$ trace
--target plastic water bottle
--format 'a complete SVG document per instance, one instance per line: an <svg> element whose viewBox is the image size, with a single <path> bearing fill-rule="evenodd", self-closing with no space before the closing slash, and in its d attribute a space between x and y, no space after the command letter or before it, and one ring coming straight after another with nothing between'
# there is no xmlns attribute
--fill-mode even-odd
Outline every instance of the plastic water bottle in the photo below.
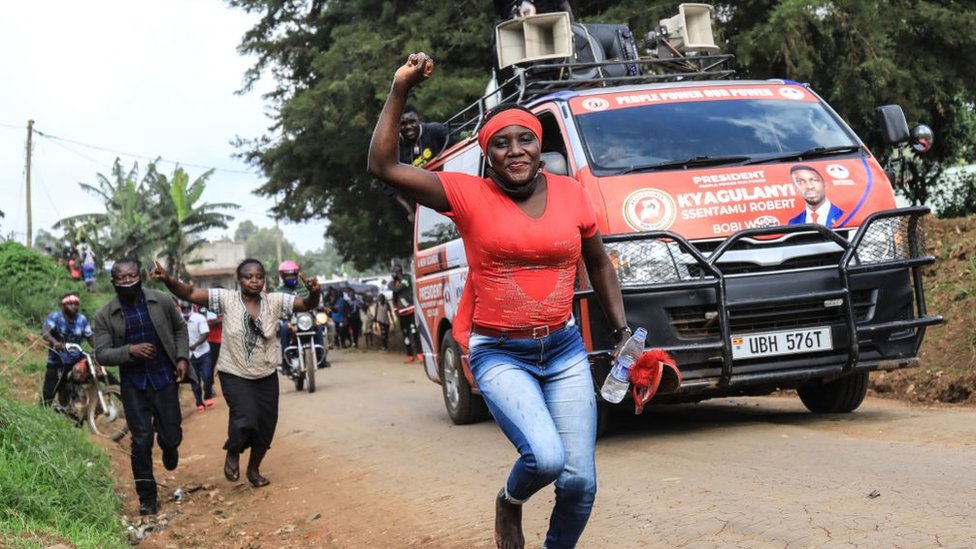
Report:
<svg viewBox="0 0 976 549"><path fill-rule="evenodd" d="M622 401L629 386L629 372L631 368L643 352L647 333L644 328L638 328L623 346L614 363L601 389L601 394L604 400L613 403L618 403Z"/></svg>

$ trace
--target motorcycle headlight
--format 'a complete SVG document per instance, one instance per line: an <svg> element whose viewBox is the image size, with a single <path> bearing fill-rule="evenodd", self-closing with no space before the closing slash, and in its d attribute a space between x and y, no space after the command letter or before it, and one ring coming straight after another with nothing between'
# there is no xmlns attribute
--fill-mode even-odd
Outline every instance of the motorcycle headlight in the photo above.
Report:
<svg viewBox="0 0 976 549"><path fill-rule="evenodd" d="M314 325L314 320L311 314L303 313L298 315L296 323L299 330L304 331L310 330Z"/></svg>
<svg viewBox="0 0 976 549"><path fill-rule="evenodd" d="M327 313L323 312L318 312L316 315L316 323L321 326L327 325L328 321L328 317Z"/></svg>

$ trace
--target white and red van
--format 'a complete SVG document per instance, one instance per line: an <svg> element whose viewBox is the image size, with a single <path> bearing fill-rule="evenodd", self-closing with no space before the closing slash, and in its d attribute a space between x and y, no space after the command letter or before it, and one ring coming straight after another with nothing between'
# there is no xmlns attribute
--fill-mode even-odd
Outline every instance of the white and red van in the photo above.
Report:
<svg viewBox="0 0 976 549"><path fill-rule="evenodd" d="M803 84L787 81L709 80L707 73L652 82L637 79L573 82L525 95L524 104L537 114L543 125L543 158L549 171L573 176L592 198L605 244L618 269L629 325L648 329L647 347L667 350L676 360L683 379L676 391L655 395L654 403L692 402L720 396L767 394L779 389L796 388L805 405L813 412L848 412L857 408L865 396L869 371L915 367L926 327L942 321L926 312L920 269L934 260L924 251L922 219L929 211L921 207L897 209L892 186L884 169L849 126L815 92ZM452 221L422 206L415 217L415 310L429 379L443 385L445 406L454 423L469 423L488 417L466 362L452 336L453 319L467 273L463 247ZM581 269L573 311L590 355L596 389L608 373L609 328ZM484 161L476 140L468 137L428 166L432 169L483 175ZM900 108L886 105L878 117L889 142L907 141L910 135ZM807 213L807 201L820 205L819 211Z"/></svg>

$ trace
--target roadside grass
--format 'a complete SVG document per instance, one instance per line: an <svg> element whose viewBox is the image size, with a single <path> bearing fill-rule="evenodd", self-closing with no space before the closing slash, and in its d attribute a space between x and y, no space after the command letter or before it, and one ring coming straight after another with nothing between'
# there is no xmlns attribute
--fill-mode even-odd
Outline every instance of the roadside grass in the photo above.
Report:
<svg viewBox="0 0 976 549"><path fill-rule="evenodd" d="M47 547L54 540L63 540L78 548L120 548L128 546L125 529L120 518L122 501L114 491L109 460L103 451L87 438L86 432L75 427L48 409L16 401L0 394L0 482L0 546L16 548Z"/></svg>
<svg viewBox="0 0 976 549"><path fill-rule="evenodd" d="M61 295L69 291L79 292L82 302L81 310L89 317L111 296L111 289L103 282L94 294L86 293L83 285L73 280L53 261L13 242L0 243L0 399L0 547L21 548L42 548L57 543L66 543L80 549L128 547L127 536L121 517L122 499L114 492L113 473L108 455L89 438L86 430L77 428L63 417L37 404L46 364L46 347L40 336L42 323L48 314L58 309Z"/></svg>

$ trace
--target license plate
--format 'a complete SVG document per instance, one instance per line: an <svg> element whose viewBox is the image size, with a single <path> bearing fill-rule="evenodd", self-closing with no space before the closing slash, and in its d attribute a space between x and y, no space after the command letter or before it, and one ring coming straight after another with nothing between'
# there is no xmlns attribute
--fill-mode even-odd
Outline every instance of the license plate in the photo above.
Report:
<svg viewBox="0 0 976 549"><path fill-rule="evenodd" d="M831 329L827 327L820 328L787 330L737 336L733 335L731 339L733 359L738 359L775 356L828 350L832 349Z"/></svg>

